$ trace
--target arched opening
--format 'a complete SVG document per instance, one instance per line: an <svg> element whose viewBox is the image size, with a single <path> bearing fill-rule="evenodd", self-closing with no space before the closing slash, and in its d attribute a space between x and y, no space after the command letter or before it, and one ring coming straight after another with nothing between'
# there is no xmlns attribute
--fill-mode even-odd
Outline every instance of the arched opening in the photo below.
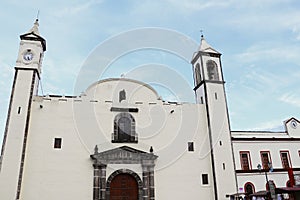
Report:
<svg viewBox="0 0 300 200"><path fill-rule="evenodd" d="M195 68L195 84L196 86L200 84L201 80L201 77L200 66L198 63Z"/></svg>
<svg viewBox="0 0 300 200"><path fill-rule="evenodd" d="M117 143L137 143L137 136L135 130L135 120L131 114L127 113L121 113L117 115L114 120L114 131L113 135L112 142Z"/></svg>
<svg viewBox="0 0 300 200"><path fill-rule="evenodd" d="M253 194L255 191L254 185L250 182L246 182L248 183L245 183L244 188L245 193L248 195Z"/></svg>
<svg viewBox="0 0 300 200"><path fill-rule="evenodd" d="M110 184L110 200L124 200L122 199L138 200L138 184L134 177L131 175L126 173L123 173L119 174L113 178Z"/></svg>
<svg viewBox="0 0 300 200"><path fill-rule="evenodd" d="M126 117L122 117L118 120L117 124L119 140L124 141L130 141L131 133L131 122L130 118Z"/></svg>
<svg viewBox="0 0 300 200"><path fill-rule="evenodd" d="M132 200L141 200L142 198L143 187L143 183L139 176L137 174L130 170L126 169L120 169L111 174L107 180L106 189L106 199L111 200L121 200L125 199Z"/></svg>
<svg viewBox="0 0 300 200"><path fill-rule="evenodd" d="M210 60L208 61L207 62L207 69L208 79L211 80L219 80L219 75L217 65L214 61Z"/></svg>
<svg viewBox="0 0 300 200"><path fill-rule="evenodd" d="M120 91L119 94L119 102L123 102L121 101L126 100L126 93L124 89Z"/></svg>

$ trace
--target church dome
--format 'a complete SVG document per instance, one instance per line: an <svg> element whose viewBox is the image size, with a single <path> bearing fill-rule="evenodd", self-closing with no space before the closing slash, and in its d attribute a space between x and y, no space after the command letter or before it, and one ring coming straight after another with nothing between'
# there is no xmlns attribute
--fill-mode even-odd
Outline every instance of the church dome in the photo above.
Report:
<svg viewBox="0 0 300 200"><path fill-rule="evenodd" d="M95 83L88 87L85 93L90 99L96 99L100 101L106 102L111 101L114 103L120 103L124 104L125 103L129 104L144 103L156 102L159 100L159 96L157 92L149 85L145 83L136 80L124 78L111 78L107 79L101 80Z"/></svg>

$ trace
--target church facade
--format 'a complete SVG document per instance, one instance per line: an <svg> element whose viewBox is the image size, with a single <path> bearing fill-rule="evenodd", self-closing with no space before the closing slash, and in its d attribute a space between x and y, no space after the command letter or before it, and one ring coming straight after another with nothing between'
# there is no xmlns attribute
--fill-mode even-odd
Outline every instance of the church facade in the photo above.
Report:
<svg viewBox="0 0 300 200"><path fill-rule="evenodd" d="M21 40L19 49L1 153L0 168L0 199L32 200L39 199L49 200L56 199L88 199L92 200L117 199L147 200L162 199L226 199L234 193L253 192L265 189L262 179L266 163L274 163L276 175L272 175L277 186L282 186L289 180L288 169L300 167L298 144L300 144L298 120L292 118L286 122L287 132L276 133L254 132L232 132L230 128L220 53L210 46L202 36L200 47L193 56L192 61L194 76L196 103L164 102L151 86L136 80L124 78L113 78L101 80L88 87L85 92L78 96L49 95L45 96L38 96L38 86L41 73L43 56L46 49L46 40L38 33L38 21L36 21L32 29L27 33L20 36ZM263 170L259 170L254 167L255 163L262 163ZM273 155L279 149L281 160ZM261 149L264 144L269 148Z"/></svg>

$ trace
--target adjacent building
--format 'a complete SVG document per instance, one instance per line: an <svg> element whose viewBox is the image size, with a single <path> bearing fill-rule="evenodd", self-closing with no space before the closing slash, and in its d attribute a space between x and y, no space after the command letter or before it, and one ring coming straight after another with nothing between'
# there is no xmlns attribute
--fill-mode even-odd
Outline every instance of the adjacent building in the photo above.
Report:
<svg viewBox="0 0 300 200"><path fill-rule="evenodd" d="M300 184L300 182L296 180L300 173L300 148L299 125L299 121L293 117L284 122L285 127L285 131L279 132L255 131L232 131L231 133L232 137L233 149L235 155L236 173L238 182L239 192L256 193L260 191L260 195L262 196L266 195L264 191L268 190L267 180L272 180L276 187L279 194L289 194L298 193L299 189L291 186Z"/></svg>

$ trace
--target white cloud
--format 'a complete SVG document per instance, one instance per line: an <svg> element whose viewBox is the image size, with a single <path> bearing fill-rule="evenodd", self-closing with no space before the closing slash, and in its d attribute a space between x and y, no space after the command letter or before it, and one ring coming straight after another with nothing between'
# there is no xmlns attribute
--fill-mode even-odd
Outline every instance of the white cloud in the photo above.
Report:
<svg viewBox="0 0 300 200"><path fill-rule="evenodd" d="M282 95L279 99L280 101L291 105L296 107L300 107L300 96L292 93L286 93Z"/></svg>
<svg viewBox="0 0 300 200"><path fill-rule="evenodd" d="M270 42L268 43L260 42L262 43L255 44L246 49L246 51L240 53L234 56L241 62L239 63L253 63L259 61L265 62L267 61L268 63L273 62L279 62L277 61L284 62L293 62L298 64L300 61L299 55L300 49L299 45L297 45L290 43L282 44ZM263 65L263 63L260 64Z"/></svg>
<svg viewBox="0 0 300 200"><path fill-rule="evenodd" d="M44 92L63 94L69 88L76 76L79 66L82 62L78 56L86 55L89 48L110 35L139 26L154 26L167 27L185 33L195 32L195 39L199 39L199 26L207 30L209 41L225 49L224 54L234 60L223 67L235 81L228 92L232 106L233 117L237 117L236 124L241 122L241 118L245 121L250 121L258 115L268 115L270 120L274 118L270 113L251 113L247 117L244 111L255 109L261 109L255 105L263 105L262 100L273 104L277 98L282 102L299 107L299 96L287 93L279 97L281 91L291 91L291 85L299 85L300 73L297 67L300 62L300 48L296 39L300 40L300 18L299 7L295 6L297 0L247 0L243 1L233 0L226 1L222 0L215 0L209 1L199 0L131 1L127 1L120 6L118 1L106 1L104 5L96 6L104 1L94 0L79 0L68 2L54 0L48 3L40 1L37 6L41 9L41 33L47 40L49 46L43 67L44 79ZM14 7L5 5L0 8L2 19L2 23L5 28L2 35L0 54L13 57L10 61L10 66L0 58L0 83L2 88L0 94L4 94L9 97L10 89L7 84L13 77L13 68L18 47L17 43L11 43L18 40L17 35L30 28L32 20L30 18L36 15L37 2L30 0L28 4L22 5L14 0ZM275 120L274 123L263 123L261 129L276 127ZM284 70L278 71L279 65L272 65L277 62L289 64L280 67ZM239 72L227 71L232 65L236 64L235 70ZM13 34L15 38L8 42L6 38L10 38ZM240 66L252 64L252 68ZM241 52L236 55L229 54L232 52ZM118 68L121 74L124 68ZM13 46L13 50L7 51ZM7 4L12 5L10 0ZM290 67L291 63L296 65Z"/></svg>
<svg viewBox="0 0 300 200"><path fill-rule="evenodd" d="M167 0L167 2L176 7L176 8L186 12L189 12L198 11L210 8L223 7L227 7L233 4L234 1L230 0L227 1L219 0L204 1L194 0L183 1L179 0Z"/></svg>
<svg viewBox="0 0 300 200"><path fill-rule="evenodd" d="M283 129L283 124L282 120L279 119L277 120L268 121L258 124L258 126L256 127L248 130L255 131L282 131Z"/></svg>
<svg viewBox="0 0 300 200"><path fill-rule="evenodd" d="M103 2L103 0L91 0L87 1L84 1L84 3L81 2L76 4L76 5L66 7L63 9L57 12L56 15L60 17L67 15L76 15L82 13L83 11L87 11L89 9L93 6L97 4L99 4Z"/></svg>

